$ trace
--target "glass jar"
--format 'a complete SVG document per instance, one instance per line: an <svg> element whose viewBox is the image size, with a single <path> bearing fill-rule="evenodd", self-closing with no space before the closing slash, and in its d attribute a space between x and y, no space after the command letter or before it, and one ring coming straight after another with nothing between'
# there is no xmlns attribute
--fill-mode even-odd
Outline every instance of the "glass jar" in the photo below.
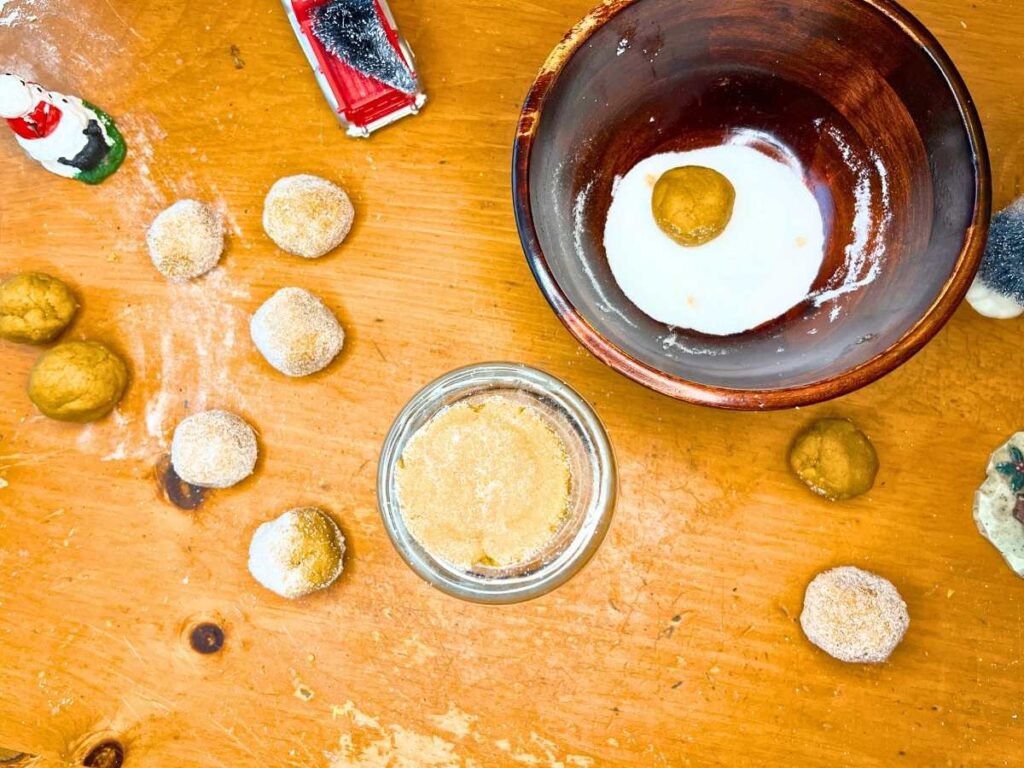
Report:
<svg viewBox="0 0 1024 768"><path fill-rule="evenodd" d="M575 575L597 550L609 527L616 497L617 477L613 453L607 434L592 408L570 387L553 376L523 364L507 363L483 363L455 370L427 385L410 400L396 419L384 443L379 463L377 487L378 502L384 525L396 549L414 572L441 591L462 599L481 603L502 604L528 600L549 592ZM500 395L531 404L565 444L572 477L568 517L549 543L527 561L504 567L476 566L468 571L437 558L418 543L407 529L401 509L396 477L399 460L412 436L438 413L455 403L490 395Z"/></svg>

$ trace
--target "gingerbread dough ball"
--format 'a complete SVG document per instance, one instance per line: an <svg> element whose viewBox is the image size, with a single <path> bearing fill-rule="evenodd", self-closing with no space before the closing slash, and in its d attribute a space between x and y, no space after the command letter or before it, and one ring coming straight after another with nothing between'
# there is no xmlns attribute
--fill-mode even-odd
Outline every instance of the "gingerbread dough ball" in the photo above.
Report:
<svg viewBox="0 0 1024 768"><path fill-rule="evenodd" d="M259 526L251 540L248 567L254 578L264 587L286 598L297 598L330 586L342 572L345 547L344 537L336 523L315 506L289 510L277 518Z"/></svg>
<svg viewBox="0 0 1024 768"><path fill-rule="evenodd" d="M831 500L847 500L864 493L872 488L879 467L877 454L870 440L849 421L842 419L823 419L814 423L797 436L790 450L789 463L795 474L814 492Z"/></svg>
<svg viewBox="0 0 1024 768"><path fill-rule="evenodd" d="M280 289L257 310L250 323L251 336L256 347L268 362L279 371L291 377L305 376L323 369L340 353L344 342L344 332L336 317L317 296L301 288L291 287Z"/></svg>
<svg viewBox="0 0 1024 768"><path fill-rule="evenodd" d="M855 567L846 566L819 573L807 586L800 621L804 633L811 642L835 658L849 663L881 663L887 659L903 638L910 621L906 605L894 585L886 579Z"/></svg>
<svg viewBox="0 0 1024 768"><path fill-rule="evenodd" d="M16 275L0 283L0 337L11 341L33 344L43 344L53 340L65 329L72 319L78 306L74 296L63 282L47 274L34 272Z"/></svg>
<svg viewBox="0 0 1024 768"><path fill-rule="evenodd" d="M171 460L175 473L185 482L195 486L209 488L228 488L240 482L252 474L257 460L257 441L255 432L251 426L239 416L223 410L211 410L188 417L176 427L172 441Z"/></svg>
<svg viewBox="0 0 1024 768"><path fill-rule="evenodd" d="M700 166L685 166L672 169L662 174L655 184L652 195L652 210L656 223L662 231L680 245L688 247L698 246L713 240L723 232L731 219L735 200L735 190L731 182L721 173L713 169Z"/></svg>
<svg viewBox="0 0 1024 768"><path fill-rule="evenodd" d="M188 199L178 201L158 215L149 228L147 235L147 243L153 264L162 275L172 282L183 282L207 273L217 265L224 248L224 228L220 215L209 205L195 200Z"/></svg>
<svg viewBox="0 0 1024 768"><path fill-rule="evenodd" d="M75 422L88 422L98 420L110 412L123 396L128 380L127 367L121 358L103 344L91 341L77 341L59 344L42 355L31 371L28 384L28 393L31 400L44 415L57 420Z"/></svg>
<svg viewBox="0 0 1024 768"><path fill-rule="evenodd" d="M346 192L330 181L313 175L297 175L279 179L270 189L265 198L263 224L266 233L281 249L298 256L311 259L320 258L341 244L350 231L354 217L354 208Z"/></svg>

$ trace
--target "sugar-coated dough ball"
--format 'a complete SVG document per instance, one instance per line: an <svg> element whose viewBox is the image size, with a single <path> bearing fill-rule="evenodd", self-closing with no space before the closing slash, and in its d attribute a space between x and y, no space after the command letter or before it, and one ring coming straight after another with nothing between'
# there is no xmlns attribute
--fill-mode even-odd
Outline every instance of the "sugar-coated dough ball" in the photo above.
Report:
<svg viewBox="0 0 1024 768"><path fill-rule="evenodd" d="M257 460L257 441L255 431L244 419L230 412L219 410L212 410L193 415L180 422L174 432L171 450L171 460L175 473L185 482L198 487L215 488L228 488L251 476Z"/></svg>
<svg viewBox="0 0 1024 768"><path fill-rule="evenodd" d="M334 183L320 177L306 174L281 178L273 184L265 198L263 224L266 233L282 250L306 258L320 258L341 244L351 229L354 217L354 208L346 192Z"/></svg>
<svg viewBox="0 0 1024 768"><path fill-rule="evenodd" d="M248 566L251 574L261 585L283 597L297 598L330 586L342 572L345 547L344 537L336 523L315 506L291 509L278 517L259 526L251 540Z"/></svg>
<svg viewBox="0 0 1024 768"><path fill-rule="evenodd" d="M186 198L175 203L160 213L152 223L147 234L147 243L153 264L162 275L173 282L183 282L205 274L217 265L224 248L224 227L220 216L210 205Z"/></svg>
<svg viewBox="0 0 1024 768"><path fill-rule="evenodd" d="M806 590L800 621L804 633L811 642L835 658L845 662L858 663L880 663L886 661L903 638L910 621L906 605L894 585L884 578L852 566L844 566L820 573L811 581Z"/></svg>
<svg viewBox="0 0 1024 768"><path fill-rule="evenodd" d="M251 336L256 347L268 362L279 371L289 376L298 377L309 375L325 368L341 351L344 341L344 331L333 313L317 296L303 289L290 287L280 289L261 306L253 316L250 325Z"/></svg>
<svg viewBox="0 0 1024 768"><path fill-rule="evenodd" d="M74 341L60 344L47 351L38 359L29 376L28 393L31 400L44 415L57 420L75 422L88 422L98 420L110 412L123 396L128 380L128 370L123 360L102 343L90 341Z"/></svg>
<svg viewBox="0 0 1024 768"><path fill-rule="evenodd" d="M77 309L77 301L67 286L58 279L43 273L30 272L17 275L0 283L0 337L12 341L33 344L43 344L56 338L69 324Z"/></svg>

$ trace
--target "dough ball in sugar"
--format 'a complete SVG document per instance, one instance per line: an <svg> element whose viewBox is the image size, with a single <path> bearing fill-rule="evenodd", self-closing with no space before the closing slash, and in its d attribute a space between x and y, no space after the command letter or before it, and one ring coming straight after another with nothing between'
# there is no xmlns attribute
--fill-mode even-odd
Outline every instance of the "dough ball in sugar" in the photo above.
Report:
<svg viewBox="0 0 1024 768"><path fill-rule="evenodd" d="M250 542L248 566L251 574L262 586L286 598L297 598L330 586L342 572L345 547L345 539L337 524L317 507L303 507L289 510L278 517L259 526Z"/></svg>
<svg viewBox="0 0 1024 768"><path fill-rule="evenodd" d="M811 642L838 660L853 663L880 663L886 661L902 639L909 625L907 606L894 585L884 578L852 566L844 566L820 573L811 581L806 590L800 621L804 633Z"/></svg>
<svg viewBox="0 0 1024 768"><path fill-rule="evenodd" d="M646 315L667 325L722 336L744 332L776 319L807 299L825 258L825 233L821 208L800 172L748 146L721 145L684 152L659 153L640 161L617 182L604 226L604 246L611 274L627 298ZM691 239L692 247L683 246L663 229L655 212L654 192L664 176L696 167L720 176L713 199L718 201L695 217L672 215L676 235L716 235L711 240ZM688 184L688 195L683 195L682 209L704 197ZM576 201L585 208L586 198Z"/></svg>
<svg viewBox="0 0 1024 768"><path fill-rule="evenodd" d="M280 289L263 304L252 317L250 331L254 344L263 356L275 369L291 377L301 377L317 372L328 366L341 351L344 341L344 331L333 313L317 296L301 288L289 287Z"/></svg>
<svg viewBox="0 0 1024 768"><path fill-rule="evenodd" d="M256 465L258 451L255 431L244 419L232 413L221 410L212 410L193 415L180 422L174 432L171 450L171 460L174 470L180 478L191 485L207 488L227 488L237 484L252 474Z"/></svg>
<svg viewBox="0 0 1024 768"><path fill-rule="evenodd" d="M273 184L265 198L263 224L266 233L281 249L298 256L311 259L320 258L339 246L349 233L354 219L354 208L348 195L341 187L325 179L312 175L297 175L282 178Z"/></svg>
<svg viewBox="0 0 1024 768"><path fill-rule="evenodd" d="M187 199L178 201L158 215L149 228L147 235L147 244L152 261L157 270L170 281L183 282L205 274L216 266L222 254L224 246L224 227L220 216L210 205L194 200Z"/></svg>

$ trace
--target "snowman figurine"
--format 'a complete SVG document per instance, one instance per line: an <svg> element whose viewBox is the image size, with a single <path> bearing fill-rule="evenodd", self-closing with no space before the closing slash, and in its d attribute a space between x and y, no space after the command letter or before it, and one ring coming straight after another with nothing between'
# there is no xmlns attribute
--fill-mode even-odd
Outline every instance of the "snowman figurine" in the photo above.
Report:
<svg viewBox="0 0 1024 768"><path fill-rule="evenodd" d="M23 149L48 170L58 175L79 180L89 184L98 184L117 170L126 155L126 146L112 119L103 111L79 98L45 90L37 84L10 73L2 73L0 77L0 116L6 120Z"/></svg>

